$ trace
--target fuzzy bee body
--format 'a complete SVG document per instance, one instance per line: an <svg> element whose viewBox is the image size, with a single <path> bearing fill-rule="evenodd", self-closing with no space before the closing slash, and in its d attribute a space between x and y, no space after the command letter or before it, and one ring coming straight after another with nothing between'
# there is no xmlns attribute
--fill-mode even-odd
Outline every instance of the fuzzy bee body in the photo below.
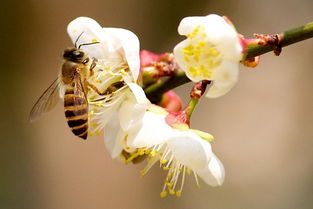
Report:
<svg viewBox="0 0 313 209"><path fill-rule="evenodd" d="M64 101L64 107L65 115L68 124L74 134L84 139L87 139L88 129L88 105L86 100L83 96L79 97L75 96L74 93L74 88L69 88L65 90Z"/></svg>
<svg viewBox="0 0 313 209"><path fill-rule="evenodd" d="M64 109L67 122L72 131L75 135L87 140L88 132L88 106L86 94L88 90L87 79L90 75L90 61L87 55L84 51L75 48L65 49L63 56L65 60L62 67L62 82L65 86L64 99Z"/></svg>
<svg viewBox="0 0 313 209"><path fill-rule="evenodd" d="M96 64L96 59L91 60L84 51L76 47L72 47L65 50L63 55L64 61L59 77L53 82L37 101L31 111L30 116L30 121L33 121L40 117L43 113L48 111L55 106L59 93L60 88L64 89L64 109L67 122L73 133L77 136L83 139L87 139L88 133L88 104L86 94L87 94L89 85L94 89L96 88L88 83L87 79L92 75L92 70Z"/></svg>

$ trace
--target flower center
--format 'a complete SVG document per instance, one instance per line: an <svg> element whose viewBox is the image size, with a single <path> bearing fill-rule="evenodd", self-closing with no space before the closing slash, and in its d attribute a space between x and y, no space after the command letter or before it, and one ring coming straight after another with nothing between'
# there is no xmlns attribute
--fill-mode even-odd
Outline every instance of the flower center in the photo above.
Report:
<svg viewBox="0 0 313 209"><path fill-rule="evenodd" d="M106 118L110 118L109 116L114 110L123 100L127 91L128 87L123 81L124 76L129 75L129 71L127 66L121 62L116 61L112 60L109 62L105 62L101 59L93 70L93 75L89 77L88 82L98 89L101 95L91 89L88 92L87 96L89 107L89 115L88 113L89 126L88 135L99 135L104 127L108 121Z"/></svg>
<svg viewBox="0 0 313 209"><path fill-rule="evenodd" d="M163 170L168 171L163 188L160 194L161 197L166 197L168 194L173 195L180 197L182 193L183 188L186 174L190 174L192 172L187 167L176 160L172 152L166 144L159 144L161 145L156 145L151 148L145 148L137 149L137 151L129 154L129 158L124 162L128 163L139 156L148 155L147 162L148 162L144 169L140 172L143 177L152 168L154 164L158 161L160 162L160 166ZM197 175L195 171L193 171L195 177L196 183L196 188L200 188ZM180 187L178 185L180 179Z"/></svg>
<svg viewBox="0 0 313 209"><path fill-rule="evenodd" d="M194 77L203 77L209 80L212 76L212 70L220 65L222 61L222 55L219 50L217 50L215 45L207 41L207 35L204 28L201 26L197 26L191 33L187 35L189 44L183 48L181 50L184 59L187 65L187 69L190 74Z"/></svg>

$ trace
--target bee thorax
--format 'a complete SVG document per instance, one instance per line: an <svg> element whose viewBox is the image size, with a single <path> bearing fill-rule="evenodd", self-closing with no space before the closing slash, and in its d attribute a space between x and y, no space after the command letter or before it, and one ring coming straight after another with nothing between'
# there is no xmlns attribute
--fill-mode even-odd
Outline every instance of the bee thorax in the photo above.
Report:
<svg viewBox="0 0 313 209"><path fill-rule="evenodd" d="M74 73L78 71L76 70L79 69L80 65L80 64L70 61L66 61L63 63L62 70L62 80L64 84L70 84L72 81L74 77Z"/></svg>

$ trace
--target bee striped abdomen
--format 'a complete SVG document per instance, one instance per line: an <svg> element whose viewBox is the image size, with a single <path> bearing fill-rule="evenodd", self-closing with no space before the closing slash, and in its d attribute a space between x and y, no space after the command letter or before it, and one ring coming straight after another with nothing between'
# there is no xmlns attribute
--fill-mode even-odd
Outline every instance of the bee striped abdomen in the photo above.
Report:
<svg viewBox="0 0 313 209"><path fill-rule="evenodd" d="M72 131L75 135L80 137L84 139L87 139L88 131L88 105L86 100L84 96L74 95L74 89L68 89L65 91L64 100L64 105L65 115L67 119L67 122Z"/></svg>

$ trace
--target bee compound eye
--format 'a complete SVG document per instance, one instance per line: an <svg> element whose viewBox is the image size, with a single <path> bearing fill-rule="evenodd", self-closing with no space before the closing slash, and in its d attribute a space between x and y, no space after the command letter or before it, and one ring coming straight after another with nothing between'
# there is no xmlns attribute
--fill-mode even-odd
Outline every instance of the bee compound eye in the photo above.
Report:
<svg viewBox="0 0 313 209"><path fill-rule="evenodd" d="M63 54L63 57L66 58L70 57L71 55L71 54L69 50L65 50Z"/></svg>

